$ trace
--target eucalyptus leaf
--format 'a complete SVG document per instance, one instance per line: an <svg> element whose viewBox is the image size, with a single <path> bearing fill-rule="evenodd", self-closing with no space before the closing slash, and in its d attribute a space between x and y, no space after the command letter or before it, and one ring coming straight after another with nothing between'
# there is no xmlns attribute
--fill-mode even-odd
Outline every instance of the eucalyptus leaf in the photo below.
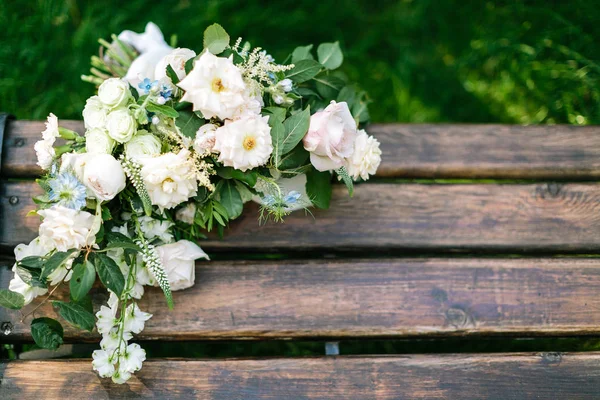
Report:
<svg viewBox="0 0 600 400"><path fill-rule="evenodd" d="M77 302L84 298L92 287L96 278L96 273L93 265L88 259L85 263L78 264L74 267L72 276L70 282L70 291L72 299Z"/></svg>
<svg viewBox="0 0 600 400"><path fill-rule="evenodd" d="M286 114L287 110L285 108L281 107L267 107L262 109L263 113L269 116L269 124L272 126L271 124L277 122L283 122L285 119Z"/></svg>
<svg viewBox="0 0 600 400"><path fill-rule="evenodd" d="M290 70L286 71L285 77L290 79L296 83L301 83L311 79L317 75L321 70L322 66L319 62L312 60L305 59L295 63L295 67Z"/></svg>
<svg viewBox="0 0 600 400"><path fill-rule="evenodd" d="M37 345L42 348L52 350L56 350L63 342L64 331L62 325L57 321L51 318L44 317L42 318L37 318L32 320L31 325L31 331L32 337Z"/></svg>
<svg viewBox="0 0 600 400"><path fill-rule="evenodd" d="M318 47L317 52L319 62L327 69L332 70L340 67L343 61L343 54L340 48L339 43L337 41L333 43L323 43Z"/></svg>
<svg viewBox="0 0 600 400"><path fill-rule="evenodd" d="M346 84L344 80L338 77L329 75L326 75L313 78L316 83L317 92L327 100L336 100L341 90Z"/></svg>
<svg viewBox="0 0 600 400"><path fill-rule="evenodd" d="M22 294L11 291L7 289L0 289L0 306L11 309L16 310L21 309L24 305L24 297Z"/></svg>
<svg viewBox="0 0 600 400"><path fill-rule="evenodd" d="M314 60L314 58L311 52L313 45L311 44L309 45L296 47L292 53L292 63L295 64L302 60L308 59L310 60Z"/></svg>
<svg viewBox="0 0 600 400"><path fill-rule="evenodd" d="M306 174L307 176L306 190L310 200L318 208L325 209L329 209L332 192L331 175L328 171L322 172L313 169Z"/></svg>
<svg viewBox="0 0 600 400"><path fill-rule="evenodd" d="M220 204L226 209L230 219L234 219L238 217L242 213L243 209L243 202L241 196L234 183L230 180L226 180L221 187L219 192L220 196Z"/></svg>
<svg viewBox="0 0 600 400"><path fill-rule="evenodd" d="M91 332L94 328L95 323L95 319L94 315L81 306L73 303L68 303L60 301L53 301L52 305L58 308L58 314L64 319L71 324L77 327Z"/></svg>
<svg viewBox="0 0 600 400"><path fill-rule="evenodd" d="M119 267L113 259L104 254L98 253L93 253L93 262L99 277L104 286L111 290L118 296L122 294L125 284L125 278Z"/></svg>
<svg viewBox="0 0 600 400"><path fill-rule="evenodd" d="M293 149L303 138L307 133L310 123L310 109L308 106L306 109L291 116L285 120L283 124L285 129L284 136L280 148L281 155L284 155Z"/></svg>
<svg viewBox="0 0 600 400"><path fill-rule="evenodd" d="M218 24L216 23L211 25L205 30L204 34L204 38L203 42L204 48L208 49L212 54L217 55L224 51L229 45L230 38L226 31Z"/></svg>

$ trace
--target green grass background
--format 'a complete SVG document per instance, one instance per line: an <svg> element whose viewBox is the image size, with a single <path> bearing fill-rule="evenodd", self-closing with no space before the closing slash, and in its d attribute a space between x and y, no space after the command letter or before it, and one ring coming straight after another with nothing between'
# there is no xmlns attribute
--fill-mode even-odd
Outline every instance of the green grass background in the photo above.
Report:
<svg viewBox="0 0 600 400"><path fill-rule="evenodd" d="M221 23L234 39L240 36L265 49L281 61L297 46L339 40L346 56L343 70L369 92L372 102L370 109L373 122L467 122L596 124L600 122L600 67L597 62L600 46L600 9L597 3L589 0L551 1L475 1L423 0L404 1L360 0L195 1L191 0L155 1L148 0L104 1L0 0L0 111L11 112L21 119L43 119L50 111L64 119L80 119L85 100L95 92L93 86L80 80L80 75L88 73L90 56L98 51L97 37L108 38L124 29L142 31L147 21L153 21L161 27L167 39L177 33L179 46L201 49L204 28L215 21ZM573 339L497 340L454 339L442 341L363 342L342 344L342 353L434 351L586 350L600 347L596 339ZM150 356L179 355L209 356L322 354L323 344L268 342L258 344L228 343L146 344ZM4 348L4 355L14 355L14 351ZM26 350L32 346L18 346L14 350Z"/></svg>

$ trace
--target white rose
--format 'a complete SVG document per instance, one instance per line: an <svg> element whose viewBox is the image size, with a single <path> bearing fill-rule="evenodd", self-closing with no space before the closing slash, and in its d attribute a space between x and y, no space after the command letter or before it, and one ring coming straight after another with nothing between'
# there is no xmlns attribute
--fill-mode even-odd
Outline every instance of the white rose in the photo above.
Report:
<svg viewBox="0 0 600 400"><path fill-rule="evenodd" d="M218 126L214 124L205 124L198 129L193 145L194 150L199 154L202 155L206 153L213 153L216 138L215 133L218 128Z"/></svg>
<svg viewBox="0 0 600 400"><path fill-rule="evenodd" d="M234 65L231 58L217 57L206 50L195 62L192 71L177 85L186 92L181 100L193 103L193 111L201 111L205 119L217 117L223 120L234 116L238 108L244 104L244 93L246 88L241 72L238 67Z"/></svg>
<svg viewBox="0 0 600 400"><path fill-rule="evenodd" d="M45 140L41 139L35 143L34 148L38 160L37 165L41 167L44 170L49 170L53 162L56 155L53 145L54 140Z"/></svg>
<svg viewBox="0 0 600 400"><path fill-rule="evenodd" d="M234 113L232 117L234 119L242 117L247 114L260 114L264 103L262 96L262 92L260 86L255 80L249 79L245 80L246 88L243 94L244 99L244 103L237 108Z"/></svg>
<svg viewBox="0 0 600 400"><path fill-rule="evenodd" d="M304 148L310 152L310 159L313 166L320 171L336 170L343 166L347 157L351 156L354 152L354 144L357 134L356 124L348 108L347 103L343 102L337 103L334 101L322 111L318 112L311 116L309 130L303 140Z"/></svg>
<svg viewBox="0 0 600 400"><path fill-rule="evenodd" d="M99 128L104 129L106 125L107 109L104 105L100 100L98 96L94 96L89 98L86 102L83 112L83 117L86 129Z"/></svg>
<svg viewBox="0 0 600 400"><path fill-rule="evenodd" d="M170 284L171 290L175 291L185 289L194 285L195 277L195 260L200 258L209 259L208 255L197 245L187 240L181 240L175 243L155 247L166 273Z"/></svg>
<svg viewBox="0 0 600 400"><path fill-rule="evenodd" d="M119 78L109 78L100 85L98 91L98 98L104 105L110 109L114 109L126 105L131 98L131 95L128 83Z"/></svg>
<svg viewBox="0 0 600 400"><path fill-rule="evenodd" d="M130 141L125 144L125 154L130 158L136 160L161 154L161 148L162 144L158 138L152 134L144 130L139 130Z"/></svg>
<svg viewBox="0 0 600 400"><path fill-rule="evenodd" d="M138 218L140 223L140 227L145 237L149 240L156 238L158 238L165 243L169 243L173 241L173 236L170 229L174 224L167 220L163 220L155 219L151 217L147 216L143 216Z"/></svg>
<svg viewBox="0 0 600 400"><path fill-rule="evenodd" d="M373 136L369 136L364 130L360 130L356 139L354 147L354 153L347 159L347 169L350 176L356 181L360 176L364 180L368 180L369 175L374 175L381 162L381 155L380 144Z"/></svg>
<svg viewBox="0 0 600 400"><path fill-rule="evenodd" d="M186 149L182 149L178 154L172 153L167 153L157 157L141 159L140 162L142 165L141 174L152 203L161 209L174 207L185 201L189 198L196 195L197 191L197 184L195 174L195 167L194 163L190 158L190 152Z"/></svg>
<svg viewBox="0 0 600 400"><path fill-rule="evenodd" d="M110 112L107 117L107 129L111 138L120 143L124 143L129 141L137 130L137 124L135 119L126 108L122 108Z"/></svg>
<svg viewBox="0 0 600 400"><path fill-rule="evenodd" d="M39 228L39 233L42 240L47 240L59 251L66 251L70 249L77 249L94 244L96 239L92 230L94 222L94 216L88 212L75 210L60 206L54 206L50 208L38 211L38 214L43 217L43 221Z"/></svg>
<svg viewBox="0 0 600 400"><path fill-rule="evenodd" d="M188 60L195 57L196 53L192 50L185 48L178 48L173 50L159 61L154 72L154 79L158 80L167 79L170 83L170 78L167 77L166 71L167 65L170 65L176 74L179 80L181 80L186 76L185 65Z"/></svg>
<svg viewBox="0 0 600 400"><path fill-rule="evenodd" d="M271 128L268 124L268 117L264 117L259 115L250 114L234 121L227 121L223 127L217 129L214 149L220 153L218 161L223 163L226 166L230 166L243 171L263 165L267 162L273 150L270 132Z"/></svg>
<svg viewBox="0 0 600 400"><path fill-rule="evenodd" d="M191 225L194 223L195 214L196 214L197 207L195 203L188 203L188 204L181 208L176 212L175 218L180 221Z"/></svg>
<svg viewBox="0 0 600 400"><path fill-rule="evenodd" d="M61 164L59 172L61 173L66 172L71 172L81 181L83 180L83 176L84 168L87 162L94 155L87 153L64 153L61 157Z"/></svg>
<svg viewBox="0 0 600 400"><path fill-rule="evenodd" d="M109 136L106 130L99 128L94 128L87 130L85 135L86 139L86 150L88 153L103 154L112 154L115 144L114 140Z"/></svg>
<svg viewBox="0 0 600 400"><path fill-rule="evenodd" d="M58 124L58 118L54 114L50 113L45 124L46 128L42 133L42 138L47 141L54 143L55 139L60 136Z"/></svg>
<svg viewBox="0 0 600 400"><path fill-rule="evenodd" d="M105 201L111 200L126 187L126 179L125 174L120 162L115 159L112 155L106 154L98 154L90 157L86 160L83 170L83 177L82 182L94 195L98 200Z"/></svg>

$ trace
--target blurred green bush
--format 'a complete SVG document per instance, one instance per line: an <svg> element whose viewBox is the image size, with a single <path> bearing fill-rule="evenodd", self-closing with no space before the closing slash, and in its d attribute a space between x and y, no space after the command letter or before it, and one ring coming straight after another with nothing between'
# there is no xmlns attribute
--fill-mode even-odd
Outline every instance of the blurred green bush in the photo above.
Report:
<svg viewBox="0 0 600 400"><path fill-rule="evenodd" d="M599 66L594 59L597 53L600 11L593 1L577 0L568 2L520 1L471 2L422 0L407 1L355 0L202 1L184 0L163 1L133 0L116 2L94 1L0 0L0 110L12 112L22 119L43 119L50 111L62 118L79 119L86 98L93 93L93 86L79 80L89 70L89 57L98 51L97 39L127 29L142 31L147 21L155 21L168 38L177 33L179 46L201 49L203 28L215 21L221 23L233 37L242 36L255 45L264 47L280 61L296 46L339 39L346 54L344 70L370 92L372 100L371 114L374 121L434 122L443 121L476 122L589 124L600 122Z"/></svg>

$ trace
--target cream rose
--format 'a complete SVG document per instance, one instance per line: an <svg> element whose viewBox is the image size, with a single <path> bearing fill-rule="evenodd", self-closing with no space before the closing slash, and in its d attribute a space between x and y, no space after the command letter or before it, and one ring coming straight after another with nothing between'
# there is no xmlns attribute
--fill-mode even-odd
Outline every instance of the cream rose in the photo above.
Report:
<svg viewBox="0 0 600 400"><path fill-rule="evenodd" d="M126 179L124 171L119 161L109 154L98 154L92 156L87 159L83 168L83 177L82 182L94 195L98 200L105 201L111 200L126 187Z"/></svg>
<svg viewBox="0 0 600 400"><path fill-rule="evenodd" d="M322 111L318 112L311 116L309 130L303 140L304 148L310 152L310 159L313 166L320 171L336 170L343 166L346 158L351 156L354 151L354 145L357 134L356 124L348 108L347 103L343 102L337 103L334 101Z"/></svg>
<svg viewBox="0 0 600 400"><path fill-rule="evenodd" d="M380 144L373 136L369 136L364 130L360 130L356 139L354 149L354 153L347 159L347 169L350 176L356 181L360 176L364 180L368 180L370 175L374 175L381 162L381 155Z"/></svg>
<svg viewBox="0 0 600 400"><path fill-rule="evenodd" d="M162 209L175 207L189 198L196 195L197 191L197 186L194 163L190 158L191 152L186 149L182 149L178 154L172 153L167 153L157 157L141 159L140 162L142 165L141 174L152 203Z"/></svg>
<svg viewBox="0 0 600 400"><path fill-rule="evenodd" d="M196 213L197 207L195 203L188 203L188 204L181 208L176 212L175 218L179 221L192 225L194 222L195 215Z"/></svg>
<svg viewBox="0 0 600 400"><path fill-rule="evenodd" d="M92 246L95 242L95 235L92 231L95 216L85 211L79 211L60 206L54 206L50 208L38 211L38 214L43 217L43 221L39 228L40 239L49 241L58 251L66 251L70 249L79 249L85 246Z"/></svg>
<svg viewBox="0 0 600 400"><path fill-rule="evenodd" d="M129 88L129 84L124 80L117 78L109 78L100 85L98 89L98 98L103 105L110 109L114 109L126 105L131 98L131 94Z"/></svg>
<svg viewBox="0 0 600 400"><path fill-rule="evenodd" d="M193 110L201 112L205 119L217 117L223 120L234 117L238 108L244 104L245 100L244 95L246 88L241 72L238 67L234 65L231 58L217 57L206 50L194 63L194 67L190 72L178 85L185 93L181 100L193 103Z"/></svg>
<svg viewBox="0 0 600 400"><path fill-rule="evenodd" d="M112 154L115 144L114 140L109 136L106 130L99 128L94 128L87 130L85 135L86 139L86 150L88 153L101 154Z"/></svg>
<svg viewBox="0 0 600 400"><path fill-rule="evenodd" d="M181 80L186 76L185 65L188 60L195 57L196 53L192 50L187 48L178 48L173 50L159 61L154 72L154 79L160 80L163 79L170 81L166 73L167 64L171 66L176 74L179 80Z"/></svg>
<svg viewBox="0 0 600 400"><path fill-rule="evenodd" d="M218 128L218 126L214 124L205 124L198 129L193 145L194 150L199 154L212 153L214 152L214 147L216 138L215 133Z"/></svg>
<svg viewBox="0 0 600 400"><path fill-rule="evenodd" d="M100 128L104 129L106 125L107 113L108 111L106 107L100 100L98 96L93 96L88 99L82 113L86 129Z"/></svg>
<svg viewBox="0 0 600 400"><path fill-rule="evenodd" d="M88 153L64 153L61 157L61 161L60 172L71 172L81 181L83 180L83 176L84 168L87 162L93 155Z"/></svg>
<svg viewBox="0 0 600 400"><path fill-rule="evenodd" d="M121 108L110 112L107 117L107 128L109 136L116 141L120 143L126 143L132 138L136 131L137 127L136 121L127 108Z"/></svg>
<svg viewBox="0 0 600 400"><path fill-rule="evenodd" d="M168 278L170 286L173 291L186 289L194 285L195 279L195 260L200 258L209 259L208 255L197 245L187 240L181 240L177 242L161 246L157 246L156 250L160 258Z"/></svg>
<svg viewBox="0 0 600 400"><path fill-rule="evenodd" d="M243 171L263 165L267 162L273 150L270 132L271 128L268 124L268 117L253 114L249 114L235 121L227 121L223 127L217 129L214 150L219 152L219 157L218 161L223 163L226 166L230 166Z"/></svg>
<svg viewBox="0 0 600 400"><path fill-rule="evenodd" d="M161 154L161 142L157 137L145 130L139 130L130 141L125 144L125 153L130 158L136 160Z"/></svg>
<svg viewBox="0 0 600 400"><path fill-rule="evenodd" d="M54 141L46 140L39 140L34 144L34 148L38 160L37 165L41 167L44 170L49 170L55 158L56 154L53 144Z"/></svg>

